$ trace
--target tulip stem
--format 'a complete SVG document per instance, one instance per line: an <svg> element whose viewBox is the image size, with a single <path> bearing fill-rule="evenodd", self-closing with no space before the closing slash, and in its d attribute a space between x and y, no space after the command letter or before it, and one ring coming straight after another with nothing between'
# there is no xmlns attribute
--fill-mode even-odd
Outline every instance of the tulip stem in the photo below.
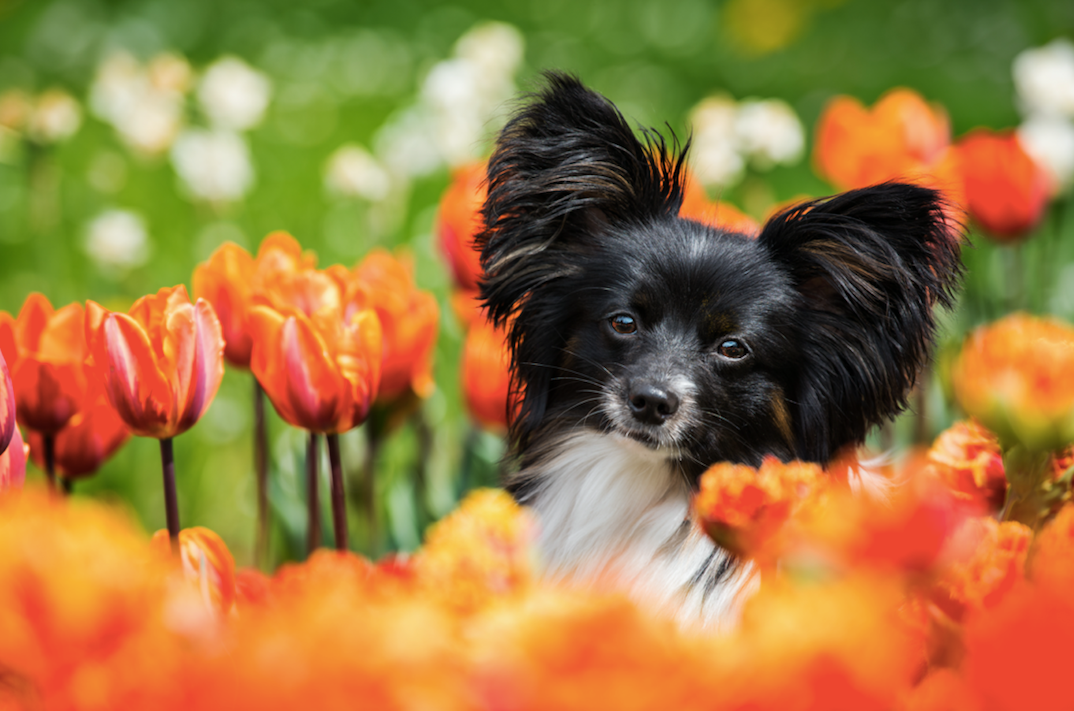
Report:
<svg viewBox="0 0 1074 711"><path fill-rule="evenodd" d="M163 472L167 527L172 548L173 554L178 553L178 540L180 528L175 476L173 442L172 438L162 438L160 442L161 455Z"/></svg>
<svg viewBox="0 0 1074 711"><path fill-rule="evenodd" d="M45 471L48 483L50 489L55 490L56 486L55 465L55 456L54 437L50 434L43 434L42 439L43 443Z"/></svg>
<svg viewBox="0 0 1074 711"><path fill-rule="evenodd" d="M331 491L333 522L336 550L345 551L349 548L344 486L339 443L339 434L326 434L331 474Z"/></svg>
<svg viewBox="0 0 1074 711"><path fill-rule="evenodd" d="M65 495L70 496L73 490L73 480L67 477L61 477L60 480L61 489Z"/></svg>
<svg viewBox="0 0 1074 711"><path fill-rule="evenodd" d="M312 554L321 544L321 532L320 513L318 493L318 434L310 432L309 437L306 462L307 476L308 529L307 534L307 544L308 554Z"/></svg>
<svg viewBox="0 0 1074 711"><path fill-rule="evenodd" d="M254 432L254 451L258 512L257 536L255 554L257 567L263 568L267 564L269 535L268 467L268 446L263 389L254 377L254 411L255 415Z"/></svg>

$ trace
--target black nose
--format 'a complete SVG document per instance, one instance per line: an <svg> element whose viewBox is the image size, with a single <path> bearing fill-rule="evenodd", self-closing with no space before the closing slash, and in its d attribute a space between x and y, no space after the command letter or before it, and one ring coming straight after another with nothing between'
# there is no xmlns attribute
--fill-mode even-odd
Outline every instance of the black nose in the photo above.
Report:
<svg viewBox="0 0 1074 711"><path fill-rule="evenodd" d="M679 399L677 395L666 388L652 383L643 381L632 383L627 397L630 410L635 419L643 423L651 425L660 425L675 414L679 406Z"/></svg>

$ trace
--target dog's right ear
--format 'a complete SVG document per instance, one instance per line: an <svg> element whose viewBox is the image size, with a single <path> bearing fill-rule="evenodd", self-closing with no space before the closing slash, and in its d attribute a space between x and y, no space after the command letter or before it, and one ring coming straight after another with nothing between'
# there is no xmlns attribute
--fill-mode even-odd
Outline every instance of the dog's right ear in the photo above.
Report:
<svg viewBox="0 0 1074 711"><path fill-rule="evenodd" d="M485 230L476 238L485 274L481 293L493 321L500 325L517 312L528 295L549 282L571 274L575 268L571 255L585 248L600 231L612 225L677 214L682 198L684 148L679 152L673 138L671 150L659 134L645 131L645 144L639 141L619 111L601 95L584 87L576 77L558 73L547 73L547 87L509 121L501 133L488 167L488 197L483 210Z"/></svg>

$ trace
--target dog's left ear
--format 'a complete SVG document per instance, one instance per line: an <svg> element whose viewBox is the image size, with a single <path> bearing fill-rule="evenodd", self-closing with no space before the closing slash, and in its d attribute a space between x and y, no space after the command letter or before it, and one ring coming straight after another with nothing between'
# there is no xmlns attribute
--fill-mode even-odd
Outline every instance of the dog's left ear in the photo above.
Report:
<svg viewBox="0 0 1074 711"><path fill-rule="evenodd" d="M843 445L860 443L869 429L902 411L917 376L930 357L936 327L933 306L950 307L963 270L960 259L961 230L945 212L945 205L938 191L910 184L887 183L801 204L773 217L764 227L758 240L790 275L806 314L801 323L802 369L796 399L800 415L796 433L800 458L827 462Z"/></svg>

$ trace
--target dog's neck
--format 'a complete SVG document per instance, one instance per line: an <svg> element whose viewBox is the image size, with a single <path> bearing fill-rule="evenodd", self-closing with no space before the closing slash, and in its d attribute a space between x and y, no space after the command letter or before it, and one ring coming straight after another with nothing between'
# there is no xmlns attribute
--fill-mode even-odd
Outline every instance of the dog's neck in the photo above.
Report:
<svg viewBox="0 0 1074 711"><path fill-rule="evenodd" d="M684 623L714 625L729 618L750 575L697 528L690 516L691 488L671 457L621 436L584 431L564 435L542 448L544 453L517 475L528 484L520 500L534 508L540 524L540 550L546 578L582 585L607 584L623 588L639 602L670 611Z"/></svg>

